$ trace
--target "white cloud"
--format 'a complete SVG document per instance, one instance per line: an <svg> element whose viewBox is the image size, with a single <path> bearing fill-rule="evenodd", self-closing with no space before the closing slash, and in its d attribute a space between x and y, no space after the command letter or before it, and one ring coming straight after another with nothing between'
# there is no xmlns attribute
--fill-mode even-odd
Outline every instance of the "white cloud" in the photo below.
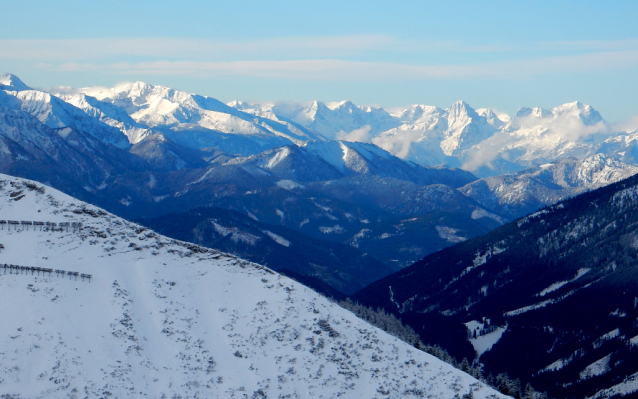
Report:
<svg viewBox="0 0 638 399"><path fill-rule="evenodd" d="M367 125L355 130L348 133L341 131L337 132L335 138L338 140L342 140L352 142L369 142L372 137L372 133L370 135L371 127L371 126Z"/></svg>
<svg viewBox="0 0 638 399"><path fill-rule="evenodd" d="M635 115L628 120L624 122L614 125L613 128L616 131L627 132L631 132L638 131L638 115Z"/></svg>

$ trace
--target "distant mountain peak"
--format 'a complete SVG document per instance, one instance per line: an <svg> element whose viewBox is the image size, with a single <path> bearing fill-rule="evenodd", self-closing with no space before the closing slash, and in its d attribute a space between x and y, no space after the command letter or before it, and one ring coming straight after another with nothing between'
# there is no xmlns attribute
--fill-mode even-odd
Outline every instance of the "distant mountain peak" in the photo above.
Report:
<svg viewBox="0 0 638 399"><path fill-rule="evenodd" d="M11 91L33 90L25 84L16 76L12 74L8 73L6 74L0 75L0 88Z"/></svg>
<svg viewBox="0 0 638 399"><path fill-rule="evenodd" d="M599 122L603 121L603 119L599 113L592 107L590 105L584 104L578 101L573 102L564 104L560 106L553 108L552 111L554 115L566 115L570 116L577 117L582 120L585 125L593 125Z"/></svg>

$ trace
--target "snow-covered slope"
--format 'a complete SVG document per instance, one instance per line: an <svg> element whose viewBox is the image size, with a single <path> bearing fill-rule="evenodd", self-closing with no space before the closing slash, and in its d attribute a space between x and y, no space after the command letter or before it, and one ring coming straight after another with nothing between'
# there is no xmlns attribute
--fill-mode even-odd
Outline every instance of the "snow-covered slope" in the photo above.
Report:
<svg viewBox="0 0 638 399"><path fill-rule="evenodd" d="M4 305L0 327L0 383L4 395L33 398L100 397L198 397L251 398L284 397L294 398L317 397L383 398L410 395L418 397L449 398L473 391L474 398L503 397L469 376L371 326L312 291L265 268L218 252L166 238L37 183L0 175L0 219L57 223L53 225L1 224L2 262L15 267L0 269L0 299Z"/></svg>
<svg viewBox="0 0 638 399"><path fill-rule="evenodd" d="M284 179L292 179L298 182L328 181L354 175L385 177L426 185L440 183L454 187L458 187L477 179L472 174L458 169L428 168L411 162L407 162L374 145L366 143L339 141L315 141L309 142L300 147L288 146L265 151L259 154L244 158L238 157L226 162L230 165L241 165L252 170L256 167L272 173Z"/></svg>

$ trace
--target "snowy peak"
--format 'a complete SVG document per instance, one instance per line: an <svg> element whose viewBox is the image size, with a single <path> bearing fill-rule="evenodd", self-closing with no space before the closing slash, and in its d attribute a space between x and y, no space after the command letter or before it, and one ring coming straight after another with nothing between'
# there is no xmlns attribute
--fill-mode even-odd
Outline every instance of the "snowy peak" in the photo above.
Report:
<svg viewBox="0 0 638 399"><path fill-rule="evenodd" d="M12 74L4 74L0 76L0 89L10 91L33 90L25 84L16 76Z"/></svg>
<svg viewBox="0 0 638 399"><path fill-rule="evenodd" d="M470 105L463 101L457 101L450 106L447 110L447 115L448 121L452 124L459 120L464 120L468 118L476 117L477 115L474 109L469 106Z"/></svg>
<svg viewBox="0 0 638 399"><path fill-rule="evenodd" d="M604 120L599 113L594 108L589 105L583 104L577 101L566 104L556 107L552 110L553 115L557 116L567 116L576 117L580 119L587 126L592 126Z"/></svg>
<svg viewBox="0 0 638 399"><path fill-rule="evenodd" d="M322 139L318 135L291 123L280 121L270 115L262 115L260 110L249 107L247 103L234 102L232 107L212 98L189 93L161 86L155 86L140 82L122 84L109 89L82 89L88 94L101 101L110 103L125 110L136 123L161 132L179 144L195 149L214 147L229 153L238 153L242 155L251 155L267 149L293 143L299 144L307 140Z"/></svg>
<svg viewBox="0 0 638 399"><path fill-rule="evenodd" d="M88 87L87 93L103 101L109 102L124 109L136 120L150 126L159 125L173 125L183 123L198 123L207 111L228 113L236 115L242 115L232 108L214 99L200 96L162 86L155 86L140 82L122 84L110 89L95 91Z"/></svg>
<svg viewBox="0 0 638 399"><path fill-rule="evenodd" d="M456 154L490 137L496 130L484 117L477 114L475 110L466 103L462 101L458 101L451 106L447 111L447 115L448 128L444 135L445 137L440 146L444 153L449 156Z"/></svg>
<svg viewBox="0 0 638 399"><path fill-rule="evenodd" d="M490 108L482 108L476 110L476 113L482 117L485 118L488 123L497 129L499 129L504 126L509 119L510 119L508 115L504 114L497 114Z"/></svg>

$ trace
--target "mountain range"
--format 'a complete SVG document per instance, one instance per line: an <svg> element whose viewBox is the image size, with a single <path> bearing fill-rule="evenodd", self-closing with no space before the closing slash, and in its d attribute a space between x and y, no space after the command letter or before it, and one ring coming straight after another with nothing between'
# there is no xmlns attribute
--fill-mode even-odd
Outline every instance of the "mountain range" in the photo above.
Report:
<svg viewBox="0 0 638 399"><path fill-rule="evenodd" d="M327 139L346 136L359 128L379 135L409 123L424 123L436 114L436 129L447 132L449 159L479 145L475 136L495 135L507 124L488 108L475 111L462 102L445 111L431 107L414 107L391 115L380 109L358 107L349 102L300 104L284 103L253 105L236 102L226 105L217 100L164 87L140 83L119 85L111 89L96 88L50 93L32 89L13 75L0 76L0 171L34 179L130 219L153 221L155 227L164 226L166 232L180 230L166 225L167 220L177 220L175 215L204 207L215 207L238 212L252 219L233 226L240 232L264 237L240 249L234 244L224 248L274 268L314 279L346 293L353 293L365 284L408 265L437 250L484 233L537 208L620 179L636 172L636 168L602 152L584 159L556 160L510 174L479 179L466 170L423 166L396 156L373 144ZM337 243L351 246L351 250L334 252L339 265L354 256L385 267L384 272L368 274L365 267L355 274L336 278L330 268L306 265L295 271L280 256L263 257L278 243L262 236L274 226L287 229L280 234L289 243L296 231L326 243L314 245L316 258L321 258L319 247L328 248ZM551 118L580 117L584 123L602 123L593 109L582 106L583 112L553 111ZM549 117L547 111L520 112L520 117ZM218 225L229 227L238 220L229 214L226 221L218 214ZM212 235L197 242L204 243L218 242ZM185 232L180 238L196 237L195 231ZM476 118L487 121L474 126ZM460 143L458 148L451 144L455 139Z"/></svg>
<svg viewBox="0 0 638 399"><path fill-rule="evenodd" d="M606 122L598 112L590 106L576 101L550 109L521 107L513 117L488 108L474 109L464 101L458 101L446 109L424 105L415 105L389 113L381 108L359 107L349 102L323 104L318 102L304 103L277 102L269 103L250 103L234 101L228 104L247 113L282 120L293 120L310 129L315 129L328 138L354 141L371 142L399 157L426 166L460 167L482 177L510 173L556 161L565 157L574 157L580 159L596 154L617 154L627 163L636 163L634 143L636 132L618 129Z"/></svg>

